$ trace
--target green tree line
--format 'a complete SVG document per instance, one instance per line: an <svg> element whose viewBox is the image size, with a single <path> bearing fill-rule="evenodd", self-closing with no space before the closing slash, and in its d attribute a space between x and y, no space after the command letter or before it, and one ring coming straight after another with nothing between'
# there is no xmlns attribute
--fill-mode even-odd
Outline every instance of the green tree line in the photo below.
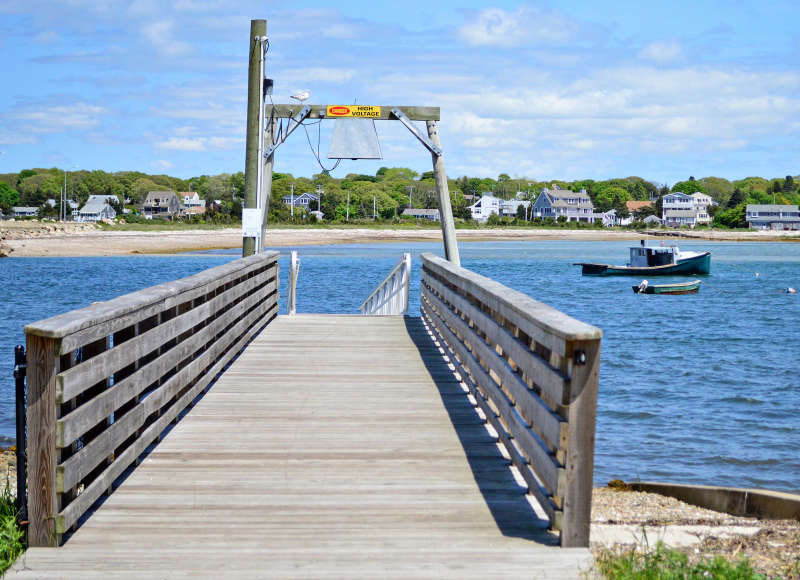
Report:
<svg viewBox="0 0 800 580"><path fill-rule="evenodd" d="M670 192L707 193L718 204L711 208L716 226L745 228L744 209L747 203L800 204L800 177L770 178L752 177L731 181L720 177L688 178L669 187L635 176L598 181L590 179L568 181L555 179L545 182L523 177L512 178L506 173L495 178L462 176L448 181L455 218L470 219L469 205L486 191L507 200L521 193L525 199L535 199L544 187L557 187L574 191L586 190L598 212L616 209L619 216L627 217L626 201L657 200L654 208L642 210L637 217L660 212L660 196ZM244 202L244 176L242 172L200 176L182 179L163 174L149 174L131 171L109 173L101 170L80 170L68 172L58 168L36 168L0 175L0 209L7 214L13 205L41 207L40 215L58 215L60 194L66 183L68 198L82 205L91 194L115 195L133 210L141 205L149 191L168 190L179 192L195 191L206 201L210 218L239 219ZM381 167L374 175L350 174L338 179L322 172L309 177L296 177L287 173L274 173L270 209L270 220L288 222L314 219L297 211L293 217L290 208L282 199L293 191L295 195L322 192L319 208L330 221L398 218L405 208L434 208L438 206L433 172L418 173L410 169ZM56 199L56 208L46 204L47 199Z"/></svg>

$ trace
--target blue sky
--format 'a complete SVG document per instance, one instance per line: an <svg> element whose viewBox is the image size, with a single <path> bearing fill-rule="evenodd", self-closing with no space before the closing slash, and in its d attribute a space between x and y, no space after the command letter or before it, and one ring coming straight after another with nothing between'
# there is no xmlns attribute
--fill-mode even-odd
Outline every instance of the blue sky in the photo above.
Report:
<svg viewBox="0 0 800 580"><path fill-rule="evenodd" d="M711 175L735 179L753 175L776 177L800 174L800 10L796 2L744 3L709 1L650 3L626 1L481 2L474 0L428 2L224 2L217 0L133 1L72 0L27 2L0 0L0 51L4 80L0 96L0 174L31 167L132 170L186 177L243 170L249 25L253 17L268 20L268 75L275 79L274 102L287 102L292 90L309 88L312 102L322 104L437 105L443 109L440 131L448 175L496 176L500 173L540 180L641 176L660 183ZM397 122L377 123L384 157L381 162L345 162L332 174L374 173L381 165L430 170L430 154ZM302 129L276 152L275 170L307 177L320 171ZM323 161L327 152L331 123L324 123L320 137ZM317 127L309 127L309 138L316 148Z"/></svg>

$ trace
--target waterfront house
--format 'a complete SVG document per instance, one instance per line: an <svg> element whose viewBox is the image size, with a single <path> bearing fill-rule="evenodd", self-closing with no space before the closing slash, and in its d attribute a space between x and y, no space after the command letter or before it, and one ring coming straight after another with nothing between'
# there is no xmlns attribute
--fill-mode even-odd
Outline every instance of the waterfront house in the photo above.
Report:
<svg viewBox="0 0 800 580"><path fill-rule="evenodd" d="M427 209L405 208L401 215L405 217L413 217L417 219L422 219L436 222L440 221L440 213L439 209Z"/></svg>
<svg viewBox="0 0 800 580"><path fill-rule="evenodd" d="M116 217L116 210L109 204L113 203L118 204L120 200L114 195L90 195L83 207L79 210L75 219L80 222L95 222L107 219L112 219Z"/></svg>
<svg viewBox="0 0 800 580"><path fill-rule="evenodd" d="M651 227L659 227L663 225L662 219L655 215L651 215L646 217L642 222Z"/></svg>
<svg viewBox="0 0 800 580"><path fill-rule="evenodd" d="M700 192L696 192L690 195L679 192L664 195L662 202L662 221L664 225L671 227L694 227L699 224L707 224L712 222L707 207L713 203L711 197Z"/></svg>
<svg viewBox="0 0 800 580"><path fill-rule="evenodd" d="M318 194L306 192L299 195L285 195L282 199L285 204L290 207L294 207L295 210L311 211L312 209L317 210L319 209L319 202L320 198Z"/></svg>
<svg viewBox="0 0 800 580"><path fill-rule="evenodd" d="M506 200L502 200L500 207L500 216L516 217L519 207L521 206L525 208L526 212L530 206L531 202L517 198L518 199Z"/></svg>
<svg viewBox="0 0 800 580"><path fill-rule="evenodd" d="M750 228L769 230L800 230L800 212L797 205L755 204L748 204L746 207L746 220Z"/></svg>
<svg viewBox="0 0 800 580"><path fill-rule="evenodd" d="M21 206L15 206L11 208L13 217L37 217L39 213L39 207Z"/></svg>
<svg viewBox="0 0 800 580"><path fill-rule="evenodd" d="M147 219L157 218L172 219L180 213L181 209L181 204L176 192L171 191L149 191L142 207L142 212Z"/></svg>
<svg viewBox="0 0 800 580"><path fill-rule="evenodd" d="M484 192L479 200L469 207L473 220L480 222L485 222L493 214L500 216L500 210L503 200L500 199L487 192Z"/></svg>
<svg viewBox="0 0 800 580"><path fill-rule="evenodd" d="M711 218L707 208L713 204L713 199L708 195L700 192L696 192L691 195L694 201L694 207L696 215L696 224L708 224L711 222Z"/></svg>
<svg viewBox="0 0 800 580"><path fill-rule="evenodd" d="M199 196L197 192L179 192L178 196L182 198L183 212L184 215L201 215L206 213L206 201Z"/></svg>
<svg viewBox="0 0 800 580"><path fill-rule="evenodd" d="M555 220L563 216L568 221L592 223L597 219L591 199L584 188L577 192L565 190L554 184L551 188L544 188L533 204L533 216L544 219L551 218Z"/></svg>

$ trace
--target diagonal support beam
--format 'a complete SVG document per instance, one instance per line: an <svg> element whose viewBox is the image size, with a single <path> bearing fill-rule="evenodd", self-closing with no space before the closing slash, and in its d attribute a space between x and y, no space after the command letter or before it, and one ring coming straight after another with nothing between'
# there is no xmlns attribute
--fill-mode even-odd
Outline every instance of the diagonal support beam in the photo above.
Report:
<svg viewBox="0 0 800 580"><path fill-rule="evenodd" d="M266 150L263 155L264 158L269 158L274 152L289 136L296 128L302 124L302 121L308 117L311 111L311 105L306 105L301 109L296 118L294 117L291 118L295 123L290 125L285 133L278 142L271 144Z"/></svg>
<svg viewBox="0 0 800 580"><path fill-rule="evenodd" d="M434 145L431 141L418 131L409 118L404 114L402 110L395 106L392 110L392 114L405 125L408 130L434 155L438 157L442 156L442 151L439 146Z"/></svg>

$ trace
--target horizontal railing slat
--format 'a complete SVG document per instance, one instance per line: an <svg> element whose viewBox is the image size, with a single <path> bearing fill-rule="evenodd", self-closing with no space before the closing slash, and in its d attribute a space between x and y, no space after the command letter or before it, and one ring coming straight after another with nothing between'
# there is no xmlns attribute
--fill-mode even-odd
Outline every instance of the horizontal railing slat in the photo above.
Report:
<svg viewBox="0 0 800 580"><path fill-rule="evenodd" d="M240 321L230 332L234 335L244 332L236 343L226 351L217 342L214 347L217 354L225 353L219 361L168 410L141 433L134 443L124 451L79 495L56 516L56 532L60 534L67 530L111 487L113 483L147 448L186 407L213 379L263 326L277 314L278 306L274 304L256 324L247 319ZM267 308L267 305L261 305L259 309Z"/></svg>
<svg viewBox="0 0 800 580"><path fill-rule="evenodd" d="M589 545L594 445L597 403L599 358L602 331L572 318L523 294L433 255L422 254L421 311L431 331L440 338L442 347L506 449L512 461L545 511L553 528L559 530L561 546L572 547Z"/></svg>
<svg viewBox="0 0 800 580"><path fill-rule="evenodd" d="M512 396L516 405L522 409L526 421L536 426L552 449L558 449L562 441L561 419L534 393L527 386L502 357L479 337L473 334L467 323L449 309L445 303L427 289L422 287L423 295L436 302L447 323L463 337L469 335L472 339L470 343L472 354L493 370L498 376L502 385Z"/></svg>
<svg viewBox="0 0 800 580"><path fill-rule="evenodd" d="M216 320L185 341L180 343L141 368L135 373L127 377L91 400L91 404L83 404L57 421L56 445L62 448L70 444L105 417L109 416L121 406L142 392L150 385L198 349L198 345L210 340L234 320L263 299L260 295L253 294L235 305L224 317ZM263 290L264 296L274 292L276 283L272 281Z"/></svg>
<svg viewBox="0 0 800 580"><path fill-rule="evenodd" d="M511 289L493 280L458 267L432 254L422 254L424 267L449 280L477 298L488 307L513 323L539 343L562 356L565 354L565 341L600 339L603 333L598 329L573 318L520 292Z"/></svg>
<svg viewBox="0 0 800 580"><path fill-rule="evenodd" d="M208 349L160 386L99 435L58 467L57 490L63 492L73 487L114 451L121 441L124 441L143 425L146 418L159 409L193 378L201 375L203 370L212 363L216 355L217 349ZM261 303L248 319L253 320L277 304L277 296L271 300ZM228 332L215 344L223 350L235 340L236 334ZM221 324L207 333L210 337L227 325L228 320L219 320L227 324ZM198 339L203 340L204 336L198 335Z"/></svg>
<svg viewBox="0 0 800 580"><path fill-rule="evenodd" d="M105 302L99 302L90 306L29 324L25 326L25 333L50 338L61 338L62 342L62 353L69 352L78 346L111 334L134 323L127 316L132 315L133 321L147 317L204 293L202 290L210 284L215 288L265 266L265 260L277 260L278 252L265 252L218 266L179 280L166 283L121 296ZM90 328L93 334L85 336L77 345L63 339ZM139 312L150 306L156 307L141 317ZM192 291L196 291L196 296L186 294ZM177 302L171 303L175 297L180 297Z"/></svg>
<svg viewBox="0 0 800 580"><path fill-rule="evenodd" d="M512 405L487 373L482 369L478 359L457 336L454 331L462 332L464 327L454 322L452 312L445 310L437 311L436 306L428 302L435 314L445 325L441 328L452 341L451 346L455 349L465 366L476 379L476 381L486 395L499 409L501 417L508 427L508 431L517 441L521 448L532 462L532 467L537 473L551 493L557 493L563 470L558 465L543 442L531 432L529 428L515 410Z"/></svg>
<svg viewBox="0 0 800 580"><path fill-rule="evenodd" d="M57 400L62 403L75 397L98 381L102 380L122 368L144 357L166 343L208 319L216 311L247 293L269 277L266 272L245 280L229 291L215 298L169 320L119 345L92 358L90 365L80 365L67 370L57 376Z"/></svg>
<svg viewBox="0 0 800 580"><path fill-rule="evenodd" d="M436 326L435 317L428 311L429 305L422 304L421 308L424 318L441 342L443 348L449 351L448 357L458 369L463 381L468 387L485 416L487 420L492 426L509 454L512 462L516 467L528 486L528 490L536 499L551 521L556 522L555 529L560 529L561 512L553 503L546 490L542 489L541 484L532 473L529 461L521 455L510 439L499 416L489 404L486 397L478 385L470 376L469 371L456 356L456 352L449 341L444 339L443 333L449 333L451 340L455 336L445 327Z"/></svg>
<svg viewBox="0 0 800 580"><path fill-rule="evenodd" d="M502 347L503 351L507 353L518 367L557 404L561 404L563 400L565 379L559 370L553 368L524 346L505 328L501 326L493 319L481 311L463 297L457 294L437 280L431 277L425 277L423 281L433 289L448 302L466 314L468 318L486 334L490 340Z"/></svg>

